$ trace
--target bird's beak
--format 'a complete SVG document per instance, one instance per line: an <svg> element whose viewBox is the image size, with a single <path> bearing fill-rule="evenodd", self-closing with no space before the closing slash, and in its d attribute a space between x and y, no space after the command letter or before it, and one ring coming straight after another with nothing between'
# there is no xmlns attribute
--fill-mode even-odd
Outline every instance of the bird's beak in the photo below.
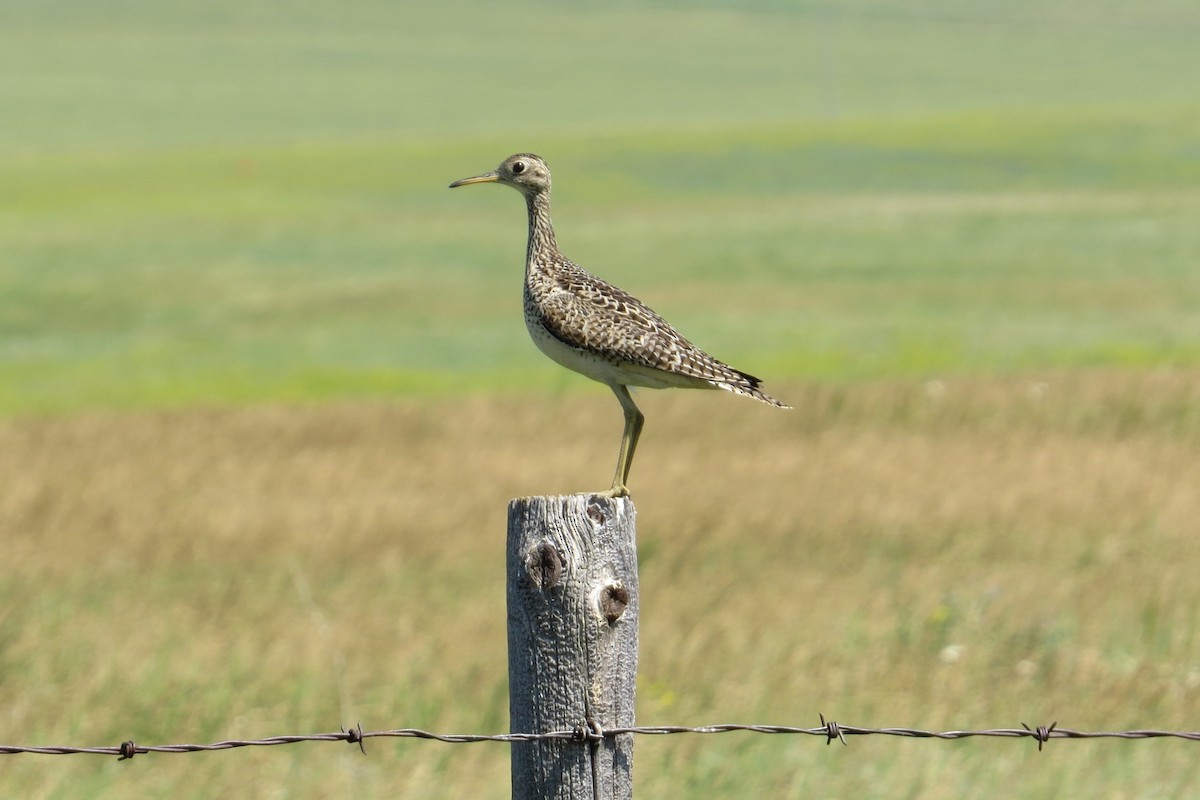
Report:
<svg viewBox="0 0 1200 800"><path fill-rule="evenodd" d="M476 176L462 179L449 184L449 188L454 188L466 185L489 182L495 182L499 180L499 176L496 170Z"/></svg>

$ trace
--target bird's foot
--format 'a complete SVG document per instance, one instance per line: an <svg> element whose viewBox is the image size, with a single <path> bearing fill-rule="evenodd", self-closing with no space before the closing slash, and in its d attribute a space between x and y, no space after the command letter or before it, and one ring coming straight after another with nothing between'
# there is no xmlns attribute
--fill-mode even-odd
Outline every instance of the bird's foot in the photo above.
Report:
<svg viewBox="0 0 1200 800"><path fill-rule="evenodd" d="M599 497L603 497L612 499L624 497L628 497L629 493L628 488L622 484L615 484L608 490L595 493Z"/></svg>

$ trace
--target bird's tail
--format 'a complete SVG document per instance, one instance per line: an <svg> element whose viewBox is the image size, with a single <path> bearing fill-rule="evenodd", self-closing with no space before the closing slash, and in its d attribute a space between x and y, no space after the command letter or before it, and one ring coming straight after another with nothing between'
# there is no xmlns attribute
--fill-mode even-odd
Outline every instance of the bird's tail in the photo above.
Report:
<svg viewBox="0 0 1200 800"><path fill-rule="evenodd" d="M792 407L770 396L759 388L762 382L760 378L736 369L730 368L742 380L738 381L721 382L721 387L738 394L750 397L772 406L783 409L788 409Z"/></svg>

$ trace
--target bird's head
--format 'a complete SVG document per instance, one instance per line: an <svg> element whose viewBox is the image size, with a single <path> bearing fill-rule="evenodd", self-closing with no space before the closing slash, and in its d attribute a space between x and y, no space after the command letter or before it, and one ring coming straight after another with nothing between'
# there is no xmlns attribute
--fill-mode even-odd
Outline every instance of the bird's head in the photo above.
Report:
<svg viewBox="0 0 1200 800"><path fill-rule="evenodd" d="M456 181L449 186L451 188L478 183L494 182L509 185L527 195L531 195L549 191L551 186L550 170L545 161L538 156L530 153L519 153L508 157L494 171Z"/></svg>

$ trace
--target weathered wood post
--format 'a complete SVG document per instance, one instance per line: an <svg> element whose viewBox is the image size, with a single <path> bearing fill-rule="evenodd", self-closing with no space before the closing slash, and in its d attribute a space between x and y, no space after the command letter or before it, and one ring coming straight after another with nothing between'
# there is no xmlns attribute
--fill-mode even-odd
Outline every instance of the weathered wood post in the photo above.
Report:
<svg viewBox="0 0 1200 800"><path fill-rule="evenodd" d="M567 496L518 498L509 504L507 548L507 595L511 732L518 733L606 729L633 726L638 634L638 587L634 505L630 499L580 494ZM632 734L595 740L544 740L512 743L512 797L516 800L592 800L632 800Z"/></svg>

